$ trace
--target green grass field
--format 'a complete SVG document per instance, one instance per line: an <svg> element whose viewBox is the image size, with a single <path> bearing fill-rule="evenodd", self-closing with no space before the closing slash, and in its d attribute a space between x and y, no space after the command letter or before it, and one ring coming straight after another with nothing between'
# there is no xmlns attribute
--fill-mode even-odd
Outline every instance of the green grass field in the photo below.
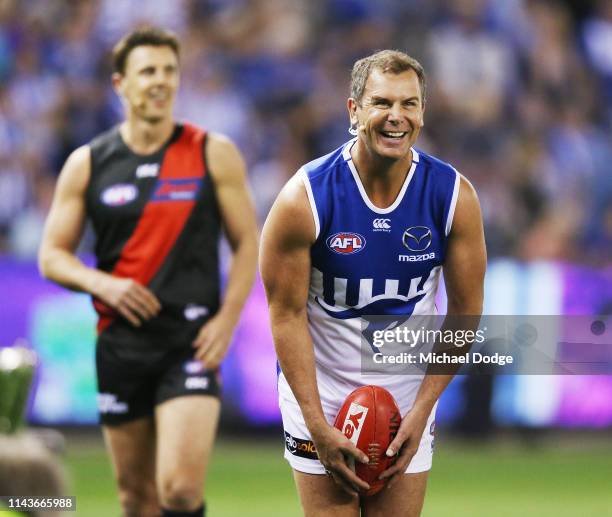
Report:
<svg viewBox="0 0 612 517"><path fill-rule="evenodd" d="M493 443L480 446L462 444L442 437L438 439L423 517L555 517L612 516L612 454L609 440L559 440L527 448L513 442ZM264 441L220 441L215 451L210 471L207 493L208 515L212 517L289 517L301 515L289 468L282 456L282 442ZM110 517L120 515L109 465L100 440L76 440L69 437L66 464L72 483L72 491L77 497L78 515L86 517Z"/></svg>

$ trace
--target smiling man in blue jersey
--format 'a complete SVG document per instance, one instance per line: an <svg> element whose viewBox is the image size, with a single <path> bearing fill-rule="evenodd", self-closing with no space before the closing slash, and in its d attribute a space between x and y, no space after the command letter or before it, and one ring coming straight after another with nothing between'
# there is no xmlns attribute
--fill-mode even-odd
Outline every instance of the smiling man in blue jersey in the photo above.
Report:
<svg viewBox="0 0 612 517"><path fill-rule="evenodd" d="M437 401L452 378L452 372L421 375L389 375L366 376L361 370L361 318L368 315L436 315L435 298L440 276L444 270L449 315L481 315L486 254L479 202L472 186L453 167L413 147L424 122L425 75L421 64L403 52L384 50L356 62L352 72L351 95L347 102L352 139L331 153L303 166L281 191L264 226L260 256L262 274L268 297L274 339L279 361L279 397L286 442L285 456L291 465L305 515L359 516L362 511L368 515L419 516L423 505L428 472L431 467L434 420ZM350 469L351 457L366 464L369 458L332 425L338 410L351 390L365 384L377 384L389 390L398 402L404 420L386 455L399 455L394 465L381 475L391 479L385 489L374 497L360 498L357 491L369 487Z"/></svg>

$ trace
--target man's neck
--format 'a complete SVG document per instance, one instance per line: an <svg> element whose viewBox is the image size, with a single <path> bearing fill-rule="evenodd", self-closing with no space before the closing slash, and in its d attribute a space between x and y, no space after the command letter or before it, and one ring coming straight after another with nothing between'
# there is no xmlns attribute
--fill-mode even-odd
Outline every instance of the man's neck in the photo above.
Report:
<svg viewBox="0 0 612 517"><path fill-rule="evenodd" d="M171 118L165 119L155 123L151 123L141 119L129 118L120 125L120 131L123 139L127 146L134 152L138 154L152 154L161 148L168 140L171 136L175 126L174 122Z"/></svg>
<svg viewBox="0 0 612 517"><path fill-rule="evenodd" d="M386 208L394 203L409 172L412 161L412 150L401 160L393 160L373 154L363 143L358 140L350 151L353 162L368 197L373 204L380 208Z"/></svg>

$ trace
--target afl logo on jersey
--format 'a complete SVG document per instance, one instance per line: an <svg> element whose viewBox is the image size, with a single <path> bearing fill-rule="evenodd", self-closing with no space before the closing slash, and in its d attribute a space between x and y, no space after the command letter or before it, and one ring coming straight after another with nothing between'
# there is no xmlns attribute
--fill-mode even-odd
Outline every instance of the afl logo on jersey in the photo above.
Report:
<svg viewBox="0 0 612 517"><path fill-rule="evenodd" d="M333 235L327 239L327 246L333 251L340 254L352 254L360 252L365 248L366 242L364 237L360 234L347 232L341 232Z"/></svg>
<svg viewBox="0 0 612 517"><path fill-rule="evenodd" d="M109 206L120 206L125 205L133 201L138 196L138 190L136 186L131 184L117 184L106 188L100 196L103 203Z"/></svg>

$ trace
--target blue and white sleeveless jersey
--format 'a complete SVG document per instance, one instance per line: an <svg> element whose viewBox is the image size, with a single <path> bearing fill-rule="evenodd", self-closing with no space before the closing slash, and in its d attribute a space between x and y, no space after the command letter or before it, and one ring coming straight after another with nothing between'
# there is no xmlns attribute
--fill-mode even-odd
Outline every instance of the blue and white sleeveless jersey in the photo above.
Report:
<svg viewBox="0 0 612 517"><path fill-rule="evenodd" d="M412 148L412 163L396 200L388 208L378 208L369 200L350 155L355 138L331 153L305 165L299 171L307 192L315 223L316 240L311 249L311 274L308 307L309 328L314 344L318 383L323 403L356 386L370 383L386 387L398 398L403 398L396 388L416 383L416 389L422 378L408 380L406 375L379 375L367 377L361 374L361 315L436 315L435 298L459 190L460 176L452 166ZM282 396L288 387L282 375L278 386Z"/></svg>

